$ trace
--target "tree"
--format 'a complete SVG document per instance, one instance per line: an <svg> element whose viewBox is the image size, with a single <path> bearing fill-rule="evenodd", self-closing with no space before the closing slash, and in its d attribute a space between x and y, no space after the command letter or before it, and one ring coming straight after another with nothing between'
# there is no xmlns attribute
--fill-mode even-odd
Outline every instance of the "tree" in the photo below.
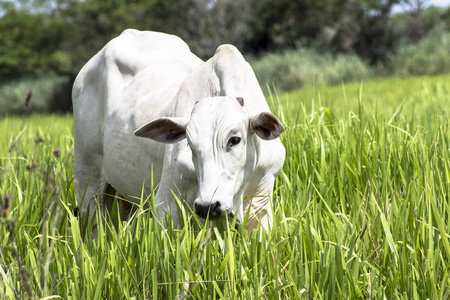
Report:
<svg viewBox="0 0 450 300"><path fill-rule="evenodd" d="M400 0L347 0L337 21L327 30L324 39L326 44L337 52L355 52L373 64L385 59L386 54L394 48L394 37L392 33L386 25L393 5L398 3Z"/></svg>
<svg viewBox="0 0 450 300"><path fill-rule="evenodd" d="M423 26L422 15L428 1L429 0L402 0L401 3L408 7L411 15L413 18L413 26L415 30L416 35L416 39L419 39L423 37L425 33L424 27Z"/></svg>
<svg viewBox="0 0 450 300"><path fill-rule="evenodd" d="M53 70L54 71L60 73L68 72L70 68L66 63L69 58L59 49L64 36L61 28L57 26L43 14L34 14L25 10L11 10L1 19L0 26L0 65L0 81L11 80L25 76L30 76Z"/></svg>

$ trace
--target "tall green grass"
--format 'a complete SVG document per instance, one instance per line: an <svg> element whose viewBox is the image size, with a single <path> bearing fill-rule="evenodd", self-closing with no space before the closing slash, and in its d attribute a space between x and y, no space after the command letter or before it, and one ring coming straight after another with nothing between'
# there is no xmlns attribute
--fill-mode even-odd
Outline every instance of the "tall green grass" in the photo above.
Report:
<svg viewBox="0 0 450 300"><path fill-rule="evenodd" d="M76 205L73 177L73 124L70 117L47 117L33 116L25 120L10 118L0 121L0 164L1 172L0 187L0 298L129 299L305 299L358 298L447 299L450 294L450 268L449 133L450 76L379 80L337 87L312 88L268 98L274 111L287 127L281 138L287 150L286 163L276 183L273 205L275 227L267 234L256 231L249 236L242 225L216 226L202 225L195 216L184 220L185 226L177 230L170 225L165 229L150 216L153 209L140 208L129 222L106 221L107 235L100 233L97 242L80 233L78 220L72 212ZM180 213L189 209L179 201Z"/></svg>

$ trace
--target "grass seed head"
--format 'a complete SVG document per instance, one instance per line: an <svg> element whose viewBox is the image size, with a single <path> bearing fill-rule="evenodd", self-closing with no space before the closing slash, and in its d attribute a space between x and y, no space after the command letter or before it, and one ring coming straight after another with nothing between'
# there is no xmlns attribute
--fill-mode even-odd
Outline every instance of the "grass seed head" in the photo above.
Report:
<svg viewBox="0 0 450 300"><path fill-rule="evenodd" d="M16 145L16 142L13 142L10 146L8 150L8 153L13 153L11 152L15 149Z"/></svg>
<svg viewBox="0 0 450 300"><path fill-rule="evenodd" d="M5 168L1 168L0 171L0 183L2 182L4 175L5 173L6 175L7 169Z"/></svg>
<svg viewBox="0 0 450 300"><path fill-rule="evenodd" d="M57 158L61 157L60 156L60 152L61 152L59 148L57 148L53 151L53 155Z"/></svg>
<svg viewBox="0 0 450 300"><path fill-rule="evenodd" d="M39 167L39 164L36 162L31 165L26 165L26 170L30 172L31 172L33 171Z"/></svg>
<svg viewBox="0 0 450 300"><path fill-rule="evenodd" d="M37 145L45 141L45 139L41 137L39 137L34 140L36 145Z"/></svg>
<svg viewBox="0 0 450 300"><path fill-rule="evenodd" d="M2 197L1 193L0 195L0 199L1 213L2 217L6 217L9 213L10 205L11 201L11 197L7 196Z"/></svg>
<svg viewBox="0 0 450 300"><path fill-rule="evenodd" d="M30 90L27 94L26 98L25 99L24 108L26 111L29 107L31 102L32 94L32 90Z"/></svg>

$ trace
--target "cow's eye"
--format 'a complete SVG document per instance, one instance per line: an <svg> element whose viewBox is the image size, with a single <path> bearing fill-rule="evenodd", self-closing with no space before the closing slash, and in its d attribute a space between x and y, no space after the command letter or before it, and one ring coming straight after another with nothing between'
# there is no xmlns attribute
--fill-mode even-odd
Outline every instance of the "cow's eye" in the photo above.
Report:
<svg viewBox="0 0 450 300"><path fill-rule="evenodd" d="M241 140L241 138L236 136L234 136L230 138L227 144L227 148L228 146L229 148L235 146L239 144Z"/></svg>

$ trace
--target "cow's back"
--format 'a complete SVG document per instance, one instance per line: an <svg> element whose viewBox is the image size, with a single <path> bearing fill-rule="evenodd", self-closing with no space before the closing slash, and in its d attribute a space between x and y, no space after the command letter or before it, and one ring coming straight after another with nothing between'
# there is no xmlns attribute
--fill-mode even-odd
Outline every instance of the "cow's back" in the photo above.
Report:
<svg viewBox="0 0 450 300"><path fill-rule="evenodd" d="M127 29L119 36L112 40L85 65L76 78L73 89L73 101L75 122L79 119L87 119L84 114L93 109L100 114L96 119L101 120L108 109L115 109L116 102L129 101L133 99L124 99L123 94L124 89L134 81L141 81L136 84L140 87L137 91L141 93L147 87L150 91L168 86L181 79L174 76L173 68L184 69L188 72L203 62L191 53L186 43L176 36L160 33Z"/></svg>
<svg viewBox="0 0 450 300"><path fill-rule="evenodd" d="M74 114L75 164L75 178L100 177L110 183L118 181L126 188L124 194L134 189L129 183L141 186L144 174L134 172L130 176L117 170L131 161L135 164L141 161L152 162L151 156L144 159L147 153L158 156L157 162L162 162L163 145L158 145L153 142L134 138L133 131L149 119L168 113L161 111L166 107L170 107L173 94L177 91L177 87L192 70L203 62L191 53L186 43L176 36L154 32L145 32L129 29L111 41L82 68L75 81L72 94ZM113 184L117 190L122 188ZM140 178L141 182L136 182L136 178ZM152 172L149 164L148 173ZM144 170L141 165L140 170Z"/></svg>

